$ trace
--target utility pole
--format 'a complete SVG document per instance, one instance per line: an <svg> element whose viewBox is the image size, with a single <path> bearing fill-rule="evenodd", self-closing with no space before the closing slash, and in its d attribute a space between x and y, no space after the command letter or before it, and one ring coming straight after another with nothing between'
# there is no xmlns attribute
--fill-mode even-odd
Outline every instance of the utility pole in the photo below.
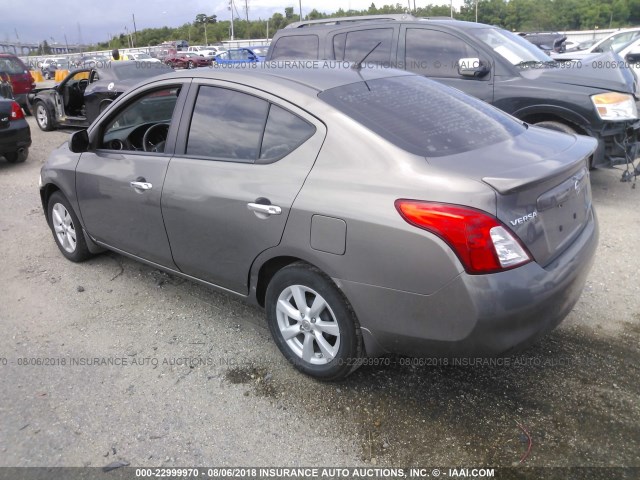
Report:
<svg viewBox="0 0 640 480"><path fill-rule="evenodd" d="M450 3L450 17L453 18L453 0L451 0Z"/></svg>
<svg viewBox="0 0 640 480"><path fill-rule="evenodd" d="M266 38L268 42L269 39L269 19L267 19L266 24Z"/></svg>
<svg viewBox="0 0 640 480"><path fill-rule="evenodd" d="M231 39L233 42L234 38L234 7L233 0L230 0L231 20Z"/></svg>
<svg viewBox="0 0 640 480"><path fill-rule="evenodd" d="M135 16L136 15L132 14L134 30L134 34L133 38L134 44L133 46L135 46L135 43L137 43L137 30L135 20Z"/></svg>
<svg viewBox="0 0 640 480"><path fill-rule="evenodd" d="M245 0L245 7L246 17L246 21L249 22L249 11L248 0Z"/></svg>
<svg viewBox="0 0 640 480"><path fill-rule="evenodd" d="M475 5L475 22L478 23L478 0L476 0Z"/></svg>
<svg viewBox="0 0 640 480"><path fill-rule="evenodd" d="M301 0L299 0L299 7L300 21L304 20L303 19L302 16L302 11Z"/></svg>

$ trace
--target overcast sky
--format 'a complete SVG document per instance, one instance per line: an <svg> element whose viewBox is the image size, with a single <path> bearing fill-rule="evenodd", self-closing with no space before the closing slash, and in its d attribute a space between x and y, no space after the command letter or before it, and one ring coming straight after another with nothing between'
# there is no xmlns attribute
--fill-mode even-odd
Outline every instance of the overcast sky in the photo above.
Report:
<svg viewBox="0 0 640 480"><path fill-rule="evenodd" d="M135 14L137 29L163 26L176 27L193 20L198 13L216 14L220 20L230 19L229 0L108 0L104 1L92 0L0 0L0 40L16 41L16 31L22 43L38 43L44 40L64 43L65 34L69 43L75 43L81 40L85 43L93 43L108 40L110 34L124 33L125 25L132 30L132 14ZM386 4L405 3L411 2L412 7L414 0L302 0L303 16L314 8L320 11L329 13L341 7L345 9L366 9L373 2L379 7ZM269 18L275 12L284 13L285 7L293 7L298 14L299 0L248 0L250 19ZM431 4L435 5L448 4L450 0L415 0L416 8ZM245 0L235 0L237 11L244 17ZM464 1L453 0L454 6L459 7Z"/></svg>

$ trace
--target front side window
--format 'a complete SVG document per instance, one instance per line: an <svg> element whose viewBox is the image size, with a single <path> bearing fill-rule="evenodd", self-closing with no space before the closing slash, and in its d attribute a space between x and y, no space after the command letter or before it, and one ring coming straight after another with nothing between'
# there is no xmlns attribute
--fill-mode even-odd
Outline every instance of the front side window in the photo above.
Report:
<svg viewBox="0 0 640 480"><path fill-rule="evenodd" d="M447 77L452 78L459 77L458 66L458 61L463 58L478 58L478 52L466 43L457 37L447 33L428 29L408 29L406 33L405 62L405 70L431 77Z"/></svg>
<svg viewBox="0 0 640 480"><path fill-rule="evenodd" d="M199 90L191 122L187 144L186 154L190 156L200 156L226 160L254 162L258 157L261 140L268 112L268 102L251 95L224 88L201 86Z"/></svg>
<svg viewBox="0 0 640 480"><path fill-rule="evenodd" d="M180 90L180 87L168 87L148 93L132 102L108 121L104 129L100 148L116 150L143 151L159 153L164 152L165 143L170 126Z"/></svg>

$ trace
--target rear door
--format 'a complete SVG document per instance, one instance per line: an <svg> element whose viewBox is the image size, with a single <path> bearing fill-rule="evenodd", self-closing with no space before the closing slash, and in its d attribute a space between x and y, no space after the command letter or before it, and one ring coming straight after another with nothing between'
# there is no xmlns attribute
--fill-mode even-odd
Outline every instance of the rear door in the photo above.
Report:
<svg viewBox="0 0 640 480"><path fill-rule="evenodd" d="M199 87L193 86L181 124L176 153L168 168L162 199L162 212L176 265L185 273L235 292L247 294L249 271L254 260L262 251L279 244L292 205L317 157L326 133L324 125L306 112L276 97L234 84L203 80Z"/></svg>
<svg viewBox="0 0 640 480"><path fill-rule="evenodd" d="M331 44L326 46L329 52L325 52L329 57L339 61L358 62L364 61L367 63L373 63L388 66L392 64L392 55L396 48L399 26L391 24L389 26L373 28L370 27L351 30L334 35L331 40Z"/></svg>
<svg viewBox="0 0 640 480"><path fill-rule="evenodd" d="M456 88L464 92L489 103L493 103L494 95L494 69L482 77L463 77L458 72L458 60L465 58L476 58L490 65L490 59L487 58L466 39L448 32L412 24L402 26L398 48L398 62L402 63L405 69L414 73L420 74L449 86Z"/></svg>

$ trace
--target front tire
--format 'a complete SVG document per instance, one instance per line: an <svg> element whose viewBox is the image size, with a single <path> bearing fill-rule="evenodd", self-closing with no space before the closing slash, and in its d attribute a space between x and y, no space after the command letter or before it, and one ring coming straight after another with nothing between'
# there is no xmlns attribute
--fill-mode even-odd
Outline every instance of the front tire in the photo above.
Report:
<svg viewBox="0 0 640 480"><path fill-rule="evenodd" d="M535 124L536 126L544 128L569 134L577 134L576 130L570 126L560 122L554 121L543 121Z"/></svg>
<svg viewBox="0 0 640 480"><path fill-rule="evenodd" d="M13 164L17 163L21 163L27 160L29 152L28 148L25 148L20 151L15 152L11 152L3 154L8 162Z"/></svg>
<svg viewBox="0 0 640 480"><path fill-rule="evenodd" d="M52 194L48 202L48 214L49 224L58 247L63 255L69 260L75 262L82 262L94 256L88 249L83 232L82 227L75 213L68 200L59 191Z"/></svg>
<svg viewBox="0 0 640 480"><path fill-rule="evenodd" d="M266 296L266 306L267 320L271 333L277 346L290 363L303 373L323 381L335 381L343 379L355 370L360 364L359 360L362 355L362 338L359 324L353 311L347 300L330 278L313 266L303 263L294 263L276 273L267 287Z"/></svg>
<svg viewBox="0 0 640 480"><path fill-rule="evenodd" d="M195 67L195 63L193 61L189 61L187 64L187 68L190 69L196 68Z"/></svg>
<svg viewBox="0 0 640 480"><path fill-rule="evenodd" d="M53 122L53 118L49 109L43 101L39 100L35 102L34 108L35 110L36 121L40 129L44 131L52 131L54 127Z"/></svg>

